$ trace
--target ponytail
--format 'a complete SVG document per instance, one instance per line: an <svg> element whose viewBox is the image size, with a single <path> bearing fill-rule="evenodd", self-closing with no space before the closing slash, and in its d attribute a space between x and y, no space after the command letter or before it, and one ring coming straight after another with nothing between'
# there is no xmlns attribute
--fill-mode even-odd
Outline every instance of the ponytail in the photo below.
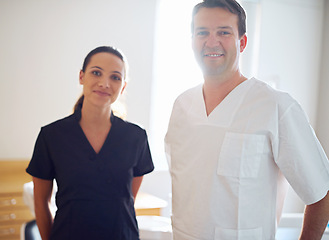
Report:
<svg viewBox="0 0 329 240"><path fill-rule="evenodd" d="M77 101L74 106L74 109L72 110L76 111L77 109L82 108L84 97L84 95L82 94Z"/></svg>

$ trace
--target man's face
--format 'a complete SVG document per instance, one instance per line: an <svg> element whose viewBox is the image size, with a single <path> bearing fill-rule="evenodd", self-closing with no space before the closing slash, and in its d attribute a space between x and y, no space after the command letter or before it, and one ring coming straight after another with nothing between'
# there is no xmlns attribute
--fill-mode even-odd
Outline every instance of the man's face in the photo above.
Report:
<svg viewBox="0 0 329 240"><path fill-rule="evenodd" d="M227 10L222 8L217 7L215 8L201 8L198 13L194 17L194 24L192 46L196 59L200 66L205 76L211 76L220 75L238 70L239 58L240 53L245 49L246 39L245 35L240 38L238 31L238 17Z"/></svg>

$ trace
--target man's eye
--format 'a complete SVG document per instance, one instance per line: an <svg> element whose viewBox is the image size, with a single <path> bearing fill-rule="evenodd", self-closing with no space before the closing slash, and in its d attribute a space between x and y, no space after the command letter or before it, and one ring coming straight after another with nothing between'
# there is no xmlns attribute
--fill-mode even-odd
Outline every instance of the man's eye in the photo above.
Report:
<svg viewBox="0 0 329 240"><path fill-rule="evenodd" d="M201 31L196 33L198 34L196 35L200 36L204 36L208 35L208 32L206 31Z"/></svg>
<svg viewBox="0 0 329 240"><path fill-rule="evenodd" d="M225 36L223 35L228 35L231 33L226 31L221 31L217 33L219 34L217 35Z"/></svg>
<svg viewBox="0 0 329 240"><path fill-rule="evenodd" d="M93 71L92 74L98 76L102 75L101 74L99 71Z"/></svg>

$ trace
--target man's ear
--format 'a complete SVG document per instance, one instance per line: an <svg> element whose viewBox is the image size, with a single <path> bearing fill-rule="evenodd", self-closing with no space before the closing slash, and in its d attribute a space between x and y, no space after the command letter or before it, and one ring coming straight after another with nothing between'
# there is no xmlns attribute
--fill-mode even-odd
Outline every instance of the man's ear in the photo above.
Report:
<svg viewBox="0 0 329 240"><path fill-rule="evenodd" d="M240 53L242 53L246 47L247 43L247 37L245 33L240 39Z"/></svg>
<svg viewBox="0 0 329 240"><path fill-rule="evenodd" d="M79 77L79 81L82 86L84 82L84 79L83 81L84 75L85 73L81 70L80 69Z"/></svg>

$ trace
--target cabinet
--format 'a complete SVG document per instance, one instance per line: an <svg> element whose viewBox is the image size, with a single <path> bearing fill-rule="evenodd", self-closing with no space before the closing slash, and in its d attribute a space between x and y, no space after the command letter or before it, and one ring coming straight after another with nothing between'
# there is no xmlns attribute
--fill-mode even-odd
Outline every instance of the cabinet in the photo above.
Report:
<svg viewBox="0 0 329 240"><path fill-rule="evenodd" d="M25 171L28 164L28 160L15 160L17 159L9 160L0 160L0 240L20 240L20 229L22 224L33 219L33 217L28 207L24 204L23 199L23 184L27 182L31 181L31 177Z"/></svg>

